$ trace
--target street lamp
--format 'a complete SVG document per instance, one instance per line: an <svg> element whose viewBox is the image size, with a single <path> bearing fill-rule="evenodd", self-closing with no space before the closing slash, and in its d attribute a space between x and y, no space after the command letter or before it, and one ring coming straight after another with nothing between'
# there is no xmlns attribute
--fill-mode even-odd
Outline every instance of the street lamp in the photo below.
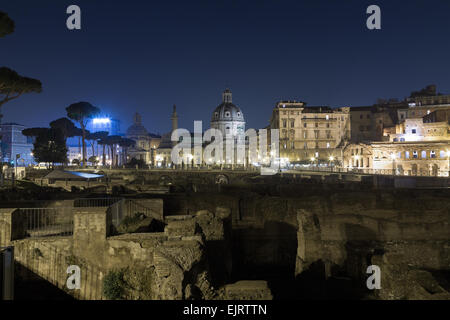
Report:
<svg viewBox="0 0 450 320"><path fill-rule="evenodd" d="M329 161L330 163L329 165L332 169L332 162L334 161L334 157L332 156L329 157Z"/></svg>

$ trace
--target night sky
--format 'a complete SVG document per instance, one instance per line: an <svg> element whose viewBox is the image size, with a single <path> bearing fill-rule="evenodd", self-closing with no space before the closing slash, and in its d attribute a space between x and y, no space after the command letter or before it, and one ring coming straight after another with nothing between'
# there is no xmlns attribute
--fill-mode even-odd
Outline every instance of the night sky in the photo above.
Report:
<svg viewBox="0 0 450 320"><path fill-rule="evenodd" d="M26 95L5 105L3 122L18 122L28 126L47 126L50 121L65 115L65 107L77 101L89 101L113 117L120 119L123 133L131 123L135 110L142 114L144 124L149 131L163 133L169 130L172 105L176 104L180 119L178 126L193 129L193 120L204 120L204 129L209 126L211 113L221 101L221 93L227 86L233 90L233 102L242 108L249 128L260 128L267 125L274 105L279 99L295 99L305 101L310 105L353 106L373 104L377 98L403 98L428 84L436 84L439 92L450 93L449 59L450 45L450 0L407 1L323 0L292 1L272 0L192 0L188 1L108 0L32 0L0 1L0 10L7 12L16 24L16 32L0 40L0 65L10 67L23 75L39 79L43 84L43 93ZM66 8L72 4L80 5L82 12L82 31L69 31L66 27ZM366 28L366 7L374 3L381 7L382 30L371 31Z"/></svg>

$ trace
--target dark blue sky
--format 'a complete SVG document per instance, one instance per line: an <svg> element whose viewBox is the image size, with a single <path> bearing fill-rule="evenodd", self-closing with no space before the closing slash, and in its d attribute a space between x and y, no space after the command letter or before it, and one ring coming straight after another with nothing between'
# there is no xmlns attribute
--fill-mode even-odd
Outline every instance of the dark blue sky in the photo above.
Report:
<svg viewBox="0 0 450 320"><path fill-rule="evenodd" d="M377 98L406 97L412 91L434 82L440 92L450 92L449 60L450 44L450 0L399 1L331 0L284 1L280 0L192 0L188 1L108 0L32 0L0 1L0 10L7 12L16 24L16 32L0 40L0 64L14 69L24 75L40 79L43 84L43 93L24 96L4 106L4 122L14 121L30 126L47 126L49 121L65 115L65 107L74 102L89 101L111 115L120 119L122 132L130 125L134 111L142 113L144 125L152 132L169 131L172 104L177 104L181 127L192 128L194 120L203 120L208 128L211 113L221 100L221 93L226 86L233 90L233 101L243 109L248 127L259 128L267 125L274 104L280 99L296 99L306 101L310 105L329 105L333 107L372 104ZM82 31L68 31L65 25L66 7L71 4L80 5L82 12ZM366 7L371 4L380 5L382 12L382 30L371 31L366 28Z"/></svg>

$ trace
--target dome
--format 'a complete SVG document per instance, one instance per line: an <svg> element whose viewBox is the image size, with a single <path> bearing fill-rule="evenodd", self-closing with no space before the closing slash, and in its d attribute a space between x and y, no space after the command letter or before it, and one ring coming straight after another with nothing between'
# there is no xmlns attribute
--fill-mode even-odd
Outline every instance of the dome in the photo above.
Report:
<svg viewBox="0 0 450 320"><path fill-rule="evenodd" d="M137 112L134 116L134 124L130 126L127 130L126 135L129 137L144 136L148 136L149 134L148 132L142 124L141 122L142 118L141 117Z"/></svg>
<svg viewBox="0 0 450 320"><path fill-rule="evenodd" d="M129 136L147 136L148 134L147 130L142 125L132 124L127 130L126 135Z"/></svg>
<svg viewBox="0 0 450 320"><path fill-rule="evenodd" d="M232 97L231 90L226 89L223 94L223 101L214 111L212 115L211 122L219 121L244 121L244 117L242 112L239 107L232 103Z"/></svg>

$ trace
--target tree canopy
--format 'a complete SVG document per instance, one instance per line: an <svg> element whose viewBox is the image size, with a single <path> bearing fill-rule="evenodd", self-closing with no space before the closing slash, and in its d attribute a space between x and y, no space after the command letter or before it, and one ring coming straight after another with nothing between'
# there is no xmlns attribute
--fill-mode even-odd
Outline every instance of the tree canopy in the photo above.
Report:
<svg viewBox="0 0 450 320"><path fill-rule="evenodd" d="M46 132L46 131L50 129L46 128L42 128L36 127L34 128L29 128L22 130L22 134L25 136L32 137L36 137L41 134Z"/></svg>
<svg viewBox="0 0 450 320"><path fill-rule="evenodd" d="M5 12L0 11L0 38L5 36L14 32L15 26L14 21L11 19L9 17Z"/></svg>
<svg viewBox="0 0 450 320"><path fill-rule="evenodd" d="M50 127L54 129L60 129L62 132L65 138L67 138L81 135L81 129L77 128L72 121L65 117L63 117L58 119L51 122L50 123Z"/></svg>
<svg viewBox="0 0 450 320"><path fill-rule="evenodd" d="M15 99L19 97L25 93L40 93L42 90L42 85L39 80L21 76L15 71L10 69L6 67L0 67L0 106L11 100Z"/></svg>
<svg viewBox="0 0 450 320"><path fill-rule="evenodd" d="M66 108L67 114L68 117L73 120L79 122L82 128L85 127L88 119L93 117L99 114L100 113L100 109L94 106L88 102L80 102L72 104Z"/></svg>
<svg viewBox="0 0 450 320"><path fill-rule="evenodd" d="M66 142L63 134L60 129L46 128L33 128L36 129L40 129L38 134L34 143L34 150L33 148L34 157L38 162L61 163L65 163L67 160L67 151Z"/></svg>

